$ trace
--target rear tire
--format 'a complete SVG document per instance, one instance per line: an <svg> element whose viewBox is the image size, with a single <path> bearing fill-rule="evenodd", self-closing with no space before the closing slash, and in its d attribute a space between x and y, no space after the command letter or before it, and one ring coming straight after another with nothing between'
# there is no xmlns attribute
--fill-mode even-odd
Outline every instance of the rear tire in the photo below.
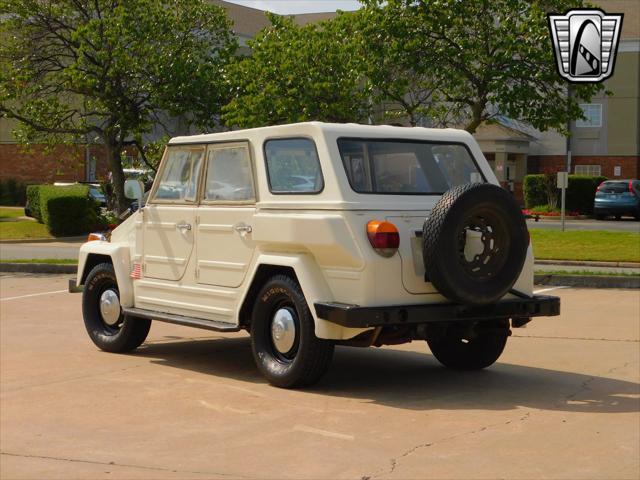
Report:
<svg viewBox="0 0 640 480"><path fill-rule="evenodd" d="M144 342L150 329L151 320L128 316L124 316L119 301L119 293L114 268L110 263L102 263L95 266L88 275L83 290L82 306L84 322L87 331L94 344L104 351L119 353L134 350Z"/></svg>
<svg viewBox="0 0 640 480"><path fill-rule="evenodd" d="M328 340L320 339L315 336L315 323L301 289L297 282L287 275L275 275L268 280L257 296L252 315L251 330L251 341L254 360L259 370L272 385L284 388L291 388L311 385L317 382L329 368L334 350L334 343Z"/></svg>
<svg viewBox="0 0 640 480"><path fill-rule="evenodd" d="M454 325L449 326L446 330L435 335L427 335L427 341L428 345L436 359L446 367L459 370L480 370L493 364L501 355L505 347L509 333L509 327L508 320L497 320L479 323L474 330L475 335L465 338L465 333Z"/></svg>

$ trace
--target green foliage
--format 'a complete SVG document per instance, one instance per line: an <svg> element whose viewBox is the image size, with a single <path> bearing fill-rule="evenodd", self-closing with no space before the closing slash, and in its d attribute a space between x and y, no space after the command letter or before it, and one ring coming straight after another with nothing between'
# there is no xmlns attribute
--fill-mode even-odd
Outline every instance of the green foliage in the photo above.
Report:
<svg viewBox="0 0 640 480"><path fill-rule="evenodd" d="M58 236L71 235L85 233L92 229L97 224L97 217L95 205L88 195L88 187L84 185L77 185L65 187L59 187L47 185L40 188L40 204L43 221L51 234Z"/></svg>
<svg viewBox="0 0 640 480"><path fill-rule="evenodd" d="M112 0L43 2L28 0L0 0L0 115L19 120L21 126L15 133L21 141L57 143L75 141L104 143L109 151L109 166L113 175L115 192L120 208L124 206L123 177L120 153L126 140L152 131L154 126L164 125L161 118L181 116L184 122L206 129L214 127L222 105L226 100L222 70L235 51L237 44L223 8L204 0Z"/></svg>
<svg viewBox="0 0 640 480"><path fill-rule="evenodd" d="M523 182L523 191L525 202L525 207L529 209L535 206L542 205L547 205L552 208L556 208L558 196L557 188L556 175L552 174L534 174L525 176Z"/></svg>
<svg viewBox="0 0 640 480"><path fill-rule="evenodd" d="M569 175L568 186L566 194L566 208L570 211L577 211L584 214L592 214L593 210L595 195L597 187L608 178L601 176L591 176Z"/></svg>
<svg viewBox="0 0 640 480"><path fill-rule="evenodd" d="M26 198L26 184L20 182L13 178L9 178L5 180L0 180L0 205L15 206L21 206L25 204Z"/></svg>
<svg viewBox="0 0 640 480"><path fill-rule="evenodd" d="M593 176L569 175L568 186L566 194L566 211L574 212L578 212L582 214L592 214L595 195L597 187L607 177L597 176ZM556 176L549 174L526 175L523 184L523 188L526 208L533 210L539 205L549 205L548 198L548 192L550 189L555 191L556 199L558 195L558 190L556 186ZM557 208L557 204L552 204L551 208Z"/></svg>
<svg viewBox="0 0 640 480"><path fill-rule="evenodd" d="M368 91L362 70L362 62L353 39L353 28L350 13L339 13L337 17L330 21L299 26L290 18L267 14L273 25L260 32L248 43L252 51L250 56L239 59L230 66L227 77L232 96L231 102L223 108L223 120L227 126L245 128L313 120L335 122L358 122L367 118L370 107Z"/></svg>
<svg viewBox="0 0 640 480"><path fill-rule="evenodd" d="M371 49L367 61L385 64L377 55L387 55L389 49L394 63L399 58L404 70L415 73L415 77L433 88L433 100L445 100L447 108L440 111L429 109L429 114L437 124L462 125L472 134L482 122L491 120L498 113L527 122L541 130L555 128L564 132L568 120L583 117L578 105L602 89L601 85L574 85L572 99L566 99L567 83L557 73L550 40L546 12L563 12L571 8L583 6L582 0L547 0L543 2L524 0L463 1L458 0L364 0L370 36L384 38L383 48ZM381 79L386 89L390 81L395 82L400 92L408 79L401 75L396 78Z"/></svg>
<svg viewBox="0 0 640 480"><path fill-rule="evenodd" d="M27 188L26 193L30 211L31 212L31 216L41 222L42 222L42 217L40 205L40 191L41 185L29 185Z"/></svg>

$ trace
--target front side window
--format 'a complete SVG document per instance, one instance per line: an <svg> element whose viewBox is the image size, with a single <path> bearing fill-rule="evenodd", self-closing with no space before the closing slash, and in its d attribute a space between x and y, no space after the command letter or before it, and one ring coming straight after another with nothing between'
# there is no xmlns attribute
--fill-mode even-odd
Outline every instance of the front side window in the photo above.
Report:
<svg viewBox="0 0 640 480"><path fill-rule="evenodd" d="M167 158L166 158L157 189L154 196L154 200L159 200L165 202L192 202L196 200L199 174L202 161L204 154L204 148L196 148L168 147Z"/></svg>
<svg viewBox="0 0 640 480"><path fill-rule="evenodd" d="M205 185L204 197L205 201L249 201L255 199L250 160L248 148L244 145L223 147L215 147L210 149L207 162L207 175Z"/></svg>
<svg viewBox="0 0 640 480"><path fill-rule="evenodd" d="M315 144L311 139L299 138L292 139L276 139L266 141L264 147L270 191L274 193L318 193L324 188L323 179Z"/></svg>
<svg viewBox="0 0 640 480"><path fill-rule="evenodd" d="M346 139L339 139L338 144L342 159L351 187L358 193L393 194L442 194L454 186L483 181L483 177L465 145L409 141Z"/></svg>

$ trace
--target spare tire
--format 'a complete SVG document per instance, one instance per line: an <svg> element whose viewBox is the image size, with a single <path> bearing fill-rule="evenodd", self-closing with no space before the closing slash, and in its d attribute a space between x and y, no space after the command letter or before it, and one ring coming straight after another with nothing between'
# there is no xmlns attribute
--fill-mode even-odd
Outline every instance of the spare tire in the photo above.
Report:
<svg viewBox="0 0 640 480"><path fill-rule="evenodd" d="M498 186L486 183L474 183L455 187L446 192L436 204L423 226L423 256L427 281L431 282L441 294L452 301L468 305L481 305L493 303L503 297L513 286L520 274L524 263L529 242L529 236L524 216L510 193Z"/></svg>

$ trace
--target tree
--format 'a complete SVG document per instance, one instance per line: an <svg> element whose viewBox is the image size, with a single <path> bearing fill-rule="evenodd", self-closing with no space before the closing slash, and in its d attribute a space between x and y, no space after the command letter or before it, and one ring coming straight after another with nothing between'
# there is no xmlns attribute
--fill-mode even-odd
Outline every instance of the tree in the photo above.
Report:
<svg viewBox="0 0 640 480"><path fill-rule="evenodd" d="M589 99L603 87L596 85L574 86L571 98L567 100L567 84L557 73L546 18L547 11L562 12L582 4L581 0L554 0L540 1L518 0L485 0L471 1L449 0L363 0L369 20L369 30L379 30L381 37L394 47L394 55L406 60L405 69L414 73L416 79L422 75L428 82L429 99L427 113L434 117L436 123L451 123L440 115L455 113L459 123L472 134L482 122L489 121L499 113L527 122L540 130L553 128L564 131L568 121L583 116L578 103ZM401 79L373 83L382 91L396 89L395 97L409 91L399 82L408 81ZM439 112L432 107L439 103L447 107ZM410 117L414 114L405 107Z"/></svg>
<svg viewBox="0 0 640 480"><path fill-rule="evenodd" d="M299 26L290 18L267 14L272 25L260 32L249 44L251 55L240 59L229 68L228 80L232 93L232 101L223 108L223 120L228 126L245 128L313 120L336 122L358 122L367 118L371 107L368 89L361 70L348 13L339 13L338 17L330 21Z"/></svg>
<svg viewBox="0 0 640 480"><path fill-rule="evenodd" d="M23 142L43 141L47 143L100 141L105 145L119 211L125 207L121 153L123 145L178 116L183 116L186 123L207 128L213 127L225 98L221 70L235 52L236 43L224 10L203 0L61 0L56 2L37 0L0 0L0 115L18 120L21 124L16 134Z"/></svg>

